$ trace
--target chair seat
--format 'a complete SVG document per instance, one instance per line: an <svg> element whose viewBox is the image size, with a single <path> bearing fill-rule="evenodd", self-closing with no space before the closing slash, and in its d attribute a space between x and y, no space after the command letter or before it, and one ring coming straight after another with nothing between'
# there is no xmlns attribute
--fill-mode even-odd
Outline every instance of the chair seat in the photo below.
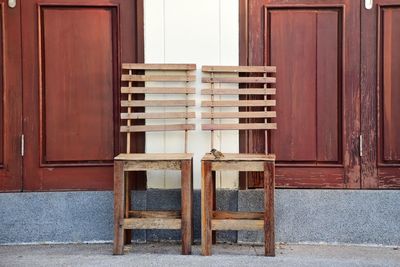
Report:
<svg viewBox="0 0 400 267"><path fill-rule="evenodd" d="M173 161L186 160L190 160L194 157L192 153L131 153L129 154L120 154L113 159L116 160L137 161Z"/></svg>
<svg viewBox="0 0 400 267"><path fill-rule="evenodd" d="M274 161L275 159L275 155L273 154L254 154L234 153L224 153L224 157L217 159L210 153L207 153L202 159L202 161Z"/></svg>

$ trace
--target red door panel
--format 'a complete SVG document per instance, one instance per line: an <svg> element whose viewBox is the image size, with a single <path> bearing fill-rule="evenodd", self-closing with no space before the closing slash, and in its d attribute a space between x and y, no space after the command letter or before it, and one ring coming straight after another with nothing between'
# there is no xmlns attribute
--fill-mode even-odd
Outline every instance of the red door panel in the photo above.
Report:
<svg viewBox="0 0 400 267"><path fill-rule="evenodd" d="M400 188L400 72L400 2L393 0L376 0L371 10L366 9L362 4L362 33L361 37L362 47L362 89L362 99L364 103L362 121L362 129L364 138L363 173L363 188Z"/></svg>
<svg viewBox="0 0 400 267"><path fill-rule="evenodd" d="M277 185L281 187L320 188L360 188L359 140L360 128L359 61L360 45L358 37L360 32L360 8L356 1L342 0L320 1L322 0L306 1L260 0L256 1L248 1L248 65L277 65L277 118L278 130L272 131L269 142L271 151L277 155ZM264 135L256 132L242 151L253 152L264 152L263 142ZM248 180L248 187L262 187L262 180L252 173Z"/></svg>
<svg viewBox="0 0 400 267"><path fill-rule="evenodd" d="M20 5L13 8L8 7L8 1L0 0L0 59L1 63L0 72L0 93L1 97L0 102L0 192L5 191L22 191L22 165L21 146L22 124L22 88L21 65L21 53L20 48L21 44L20 13Z"/></svg>
<svg viewBox="0 0 400 267"><path fill-rule="evenodd" d="M27 0L22 2L23 33L24 85L24 124L26 139L26 149L24 173L24 190L31 191L43 190L100 189L112 189L113 157L118 153L120 142L118 125L119 121L118 113L120 68L121 62L137 62L139 59L136 32L137 8L136 1L113 0L73 1Z"/></svg>

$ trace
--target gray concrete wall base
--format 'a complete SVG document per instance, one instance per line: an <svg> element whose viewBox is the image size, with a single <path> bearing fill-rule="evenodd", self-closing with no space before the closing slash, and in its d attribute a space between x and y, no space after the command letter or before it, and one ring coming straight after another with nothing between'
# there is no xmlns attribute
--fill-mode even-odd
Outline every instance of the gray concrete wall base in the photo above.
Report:
<svg viewBox="0 0 400 267"><path fill-rule="evenodd" d="M284 189L275 191L276 242L299 243L327 243L379 245L400 245L400 191L367 190L295 190ZM44 192L42 193L8 193L0 194L0 244L37 243L61 243L100 242L111 241L113 237L113 199L112 192ZM217 195L217 209L238 211L261 210L263 205L262 190L218 190ZM180 190L149 190L147 191L134 191L132 195L132 206L136 209L146 210L169 209L180 209ZM180 240L180 231L151 230L134 231L134 242ZM257 243L262 242L262 233L242 231L217 232L217 239L222 242ZM200 193L197 189L194 194L194 233L196 241L200 239Z"/></svg>

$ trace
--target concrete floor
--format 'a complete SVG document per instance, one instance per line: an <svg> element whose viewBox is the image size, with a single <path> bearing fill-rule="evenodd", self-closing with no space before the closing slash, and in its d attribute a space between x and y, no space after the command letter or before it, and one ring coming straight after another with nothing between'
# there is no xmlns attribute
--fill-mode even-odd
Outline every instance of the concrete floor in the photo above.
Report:
<svg viewBox="0 0 400 267"><path fill-rule="evenodd" d="M151 243L128 246L123 256L111 256L112 244L80 244L58 245L20 245L0 246L0 266L132 266L224 266L294 266L298 267L305 266L400 266L400 249L396 247L337 246L319 245L291 245L283 244L277 245L276 257L262 257L263 247L259 246L220 244L213 246L213 256L209 257L200 256L200 245L193 246L193 256L180 256L180 244L162 243Z"/></svg>

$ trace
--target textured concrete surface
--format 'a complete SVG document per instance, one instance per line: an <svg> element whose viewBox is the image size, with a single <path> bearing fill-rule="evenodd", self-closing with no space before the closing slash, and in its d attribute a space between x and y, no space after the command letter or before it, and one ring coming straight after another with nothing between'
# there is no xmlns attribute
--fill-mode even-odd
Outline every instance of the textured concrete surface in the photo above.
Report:
<svg viewBox="0 0 400 267"><path fill-rule="evenodd" d="M400 245L400 191L371 190L367 191L341 190L276 190L276 241L294 243L309 242ZM47 192L43 193L8 193L0 194L0 243L85 242L110 241L113 237L112 225L113 201L111 192ZM133 194L133 206L138 209L178 209L180 201L180 190L149 190L145 192L136 190ZM217 208L235 210L258 210L262 208L263 202L262 192L257 190L240 191L224 190L217 193ZM138 242L162 240L177 240L181 238L178 231L134 231L133 239ZM217 236L220 242L262 242L262 234L255 232L242 232L219 232ZM194 233L196 241L200 239L200 191L194 193Z"/></svg>
<svg viewBox="0 0 400 267"><path fill-rule="evenodd" d="M288 242L292 243L303 242L354 243L359 244L377 244L400 245L400 191L363 190L276 190L276 221L276 239L282 242ZM238 210L259 210L263 204L262 191L239 191L238 202ZM262 240L262 236L259 232L257 235L240 232L238 236L238 242L253 242Z"/></svg>
<svg viewBox="0 0 400 267"><path fill-rule="evenodd" d="M44 192L42 193L8 193L0 194L0 243L62 242L71 242L94 241L112 240L113 236L112 228L113 220L113 211L112 192Z"/></svg>
<svg viewBox="0 0 400 267"><path fill-rule="evenodd" d="M193 255L187 256L180 255L180 244L159 243L155 244L143 244L127 247L123 256L111 256L112 246L108 244L86 245L82 244L74 245L0 246L0 266L121 266L242 266L294 266L298 267L307 266L385 266L389 267L400 266L400 253L398 248L376 247L336 246L294 245L278 245L276 257L262 257L263 247L259 246L219 244L213 247L213 255L208 257L200 256L200 246L193 246Z"/></svg>

